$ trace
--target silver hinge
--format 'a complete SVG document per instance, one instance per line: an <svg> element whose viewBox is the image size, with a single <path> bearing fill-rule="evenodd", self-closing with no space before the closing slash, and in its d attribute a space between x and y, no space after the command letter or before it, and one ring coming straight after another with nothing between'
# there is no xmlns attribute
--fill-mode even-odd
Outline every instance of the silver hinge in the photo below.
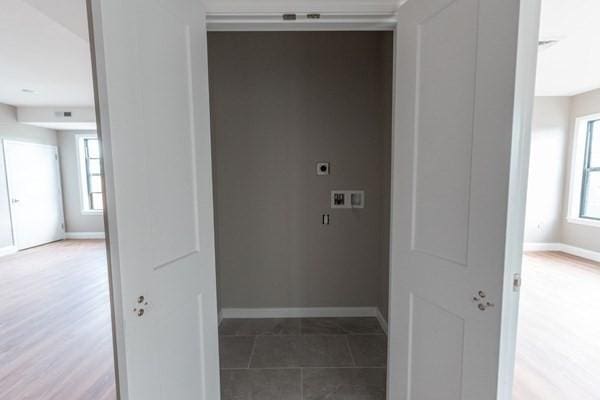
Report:
<svg viewBox="0 0 600 400"><path fill-rule="evenodd" d="M519 273L515 273L513 276L513 291L517 292L520 291L521 286L522 282L521 274Z"/></svg>

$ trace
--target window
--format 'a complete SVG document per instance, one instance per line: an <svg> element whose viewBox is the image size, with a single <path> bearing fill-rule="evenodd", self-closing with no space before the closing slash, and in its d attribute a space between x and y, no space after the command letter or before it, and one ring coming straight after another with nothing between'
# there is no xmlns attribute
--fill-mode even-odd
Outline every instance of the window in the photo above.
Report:
<svg viewBox="0 0 600 400"><path fill-rule="evenodd" d="M82 213L100 213L103 211L102 178L100 144L96 135L79 135L78 140L82 197Z"/></svg>
<svg viewBox="0 0 600 400"><path fill-rule="evenodd" d="M582 218L596 220L600 221L600 119L587 121L587 126L584 150L584 159L581 191L579 217Z"/></svg>

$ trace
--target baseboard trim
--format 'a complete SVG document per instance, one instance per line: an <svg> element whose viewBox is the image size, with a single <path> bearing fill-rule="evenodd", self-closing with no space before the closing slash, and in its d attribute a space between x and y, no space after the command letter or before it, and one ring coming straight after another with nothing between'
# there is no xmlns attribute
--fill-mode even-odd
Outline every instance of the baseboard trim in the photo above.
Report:
<svg viewBox="0 0 600 400"><path fill-rule="evenodd" d="M221 318L229 318L233 319L240 318L288 318L331 317L377 317L378 311L376 307L311 307L307 308L223 308L221 311Z"/></svg>
<svg viewBox="0 0 600 400"><path fill-rule="evenodd" d="M388 324L385 318L379 309L378 307L376 310L376 317L382 329L385 333L387 336L388 332Z"/></svg>
<svg viewBox="0 0 600 400"><path fill-rule="evenodd" d="M105 233L103 232L66 232L65 235L65 239L105 239Z"/></svg>
<svg viewBox="0 0 600 400"><path fill-rule="evenodd" d="M12 246L8 246L1 248L0 249L0 257L10 255L16 253L18 250L16 246L14 246L10 245Z"/></svg>
<svg viewBox="0 0 600 400"><path fill-rule="evenodd" d="M600 252L593 251L563 243L524 243L524 251L558 251L594 261L600 262Z"/></svg>
<svg viewBox="0 0 600 400"><path fill-rule="evenodd" d="M529 243L524 243L523 250L526 251L534 252L539 251L560 251L561 243L543 243L531 242Z"/></svg>
<svg viewBox="0 0 600 400"><path fill-rule="evenodd" d="M597 252L577 247L566 244L561 244L560 251L576 256L594 261L600 262L600 252Z"/></svg>

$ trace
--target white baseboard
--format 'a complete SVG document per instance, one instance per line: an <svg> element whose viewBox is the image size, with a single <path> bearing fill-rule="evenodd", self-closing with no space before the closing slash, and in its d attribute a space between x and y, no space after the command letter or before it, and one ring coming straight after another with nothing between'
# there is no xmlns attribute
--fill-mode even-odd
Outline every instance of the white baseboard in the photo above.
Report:
<svg viewBox="0 0 600 400"><path fill-rule="evenodd" d="M0 249L0 257L16 253L17 252L17 248L18 247L10 245L12 246L8 246L1 248Z"/></svg>
<svg viewBox="0 0 600 400"><path fill-rule="evenodd" d="M388 335L388 325L386 320L377 307L310 307L308 308L222 308L218 314L219 325L224 318L230 319L249 318L307 318L330 317L376 317L383 331Z"/></svg>
<svg viewBox="0 0 600 400"><path fill-rule="evenodd" d="M321 317L377 317L377 307L310 307L308 308L223 308L221 311L221 318L298 318Z"/></svg>
<svg viewBox="0 0 600 400"><path fill-rule="evenodd" d="M103 232L66 232L65 234L65 238L68 239L105 239L105 233Z"/></svg>
<svg viewBox="0 0 600 400"><path fill-rule="evenodd" d="M561 243L542 243L530 242L528 243L524 243L523 250L526 251L536 252L537 251L560 251Z"/></svg>
<svg viewBox="0 0 600 400"><path fill-rule="evenodd" d="M570 245L562 243L524 243L524 251L558 251L562 252L587 259L598 262L600 262L600 252L593 251Z"/></svg>
<svg viewBox="0 0 600 400"><path fill-rule="evenodd" d="M600 252L597 252L577 247L566 244L561 244L560 251L573 255L594 261L600 262Z"/></svg>
<svg viewBox="0 0 600 400"><path fill-rule="evenodd" d="M385 333L387 336L388 332L388 324L385 318L378 308L376 310L376 317L382 329Z"/></svg>

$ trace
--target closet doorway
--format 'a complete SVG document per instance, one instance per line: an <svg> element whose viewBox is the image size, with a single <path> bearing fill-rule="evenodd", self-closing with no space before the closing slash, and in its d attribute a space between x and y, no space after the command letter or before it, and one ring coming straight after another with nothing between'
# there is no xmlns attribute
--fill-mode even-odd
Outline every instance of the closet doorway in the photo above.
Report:
<svg viewBox="0 0 600 400"><path fill-rule="evenodd" d="M393 57L393 35L392 31L358 32L299 31L295 32L208 32L208 53L216 243L216 262L220 324L221 400L250 398L260 390L260 399L354 398L358 400L385 399L386 386L391 132Z"/></svg>
<svg viewBox="0 0 600 400"><path fill-rule="evenodd" d="M65 229L60 171L57 146L15 141L4 141L4 151L13 236L16 249L21 250L64 239L65 235Z"/></svg>

